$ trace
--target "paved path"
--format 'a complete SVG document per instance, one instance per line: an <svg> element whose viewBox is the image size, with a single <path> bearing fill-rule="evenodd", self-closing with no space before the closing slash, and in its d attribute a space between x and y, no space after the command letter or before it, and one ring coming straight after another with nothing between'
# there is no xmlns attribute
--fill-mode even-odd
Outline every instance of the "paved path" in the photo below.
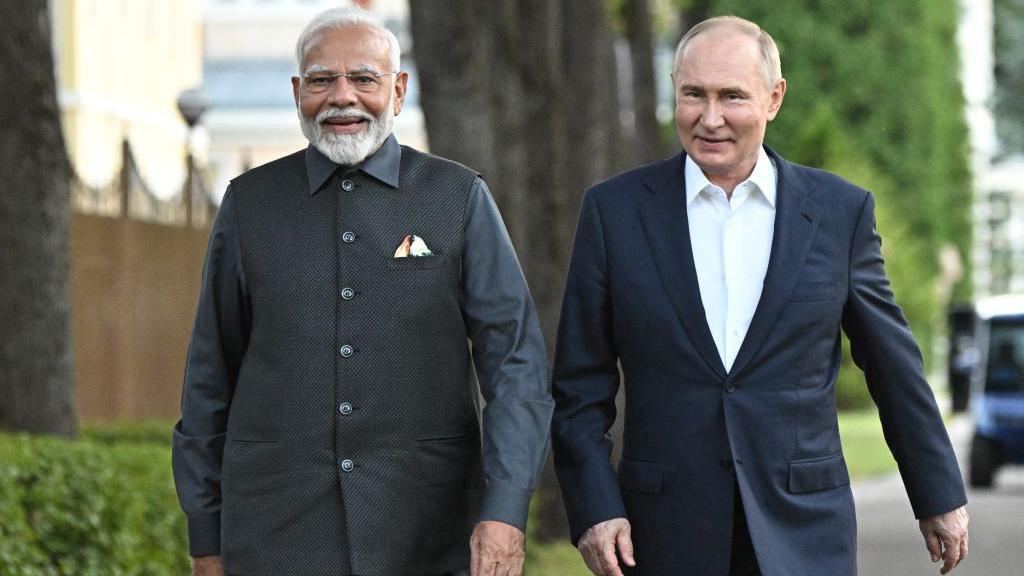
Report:
<svg viewBox="0 0 1024 576"><path fill-rule="evenodd" d="M912 513L900 477L895 475L854 484L853 490L857 505L858 524L859 572L860 576L921 576L938 574L938 564L932 564ZM968 497L971 516L970 557L951 574L957 576L1024 576L1024 467L1003 468L997 475L994 489L987 491L969 491ZM951 424L951 435L964 471L972 425L966 418L957 418Z"/></svg>

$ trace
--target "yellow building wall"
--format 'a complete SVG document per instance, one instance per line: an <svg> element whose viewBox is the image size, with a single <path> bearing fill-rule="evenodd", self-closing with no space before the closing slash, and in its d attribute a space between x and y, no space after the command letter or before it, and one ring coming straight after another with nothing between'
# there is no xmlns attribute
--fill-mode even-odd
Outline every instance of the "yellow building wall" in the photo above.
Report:
<svg viewBox="0 0 1024 576"><path fill-rule="evenodd" d="M198 0L51 0L59 98L68 153L78 173L88 184L101 185L116 177L121 164L121 141L128 138L141 173L149 188L160 197L171 197L179 192L185 177L185 159L188 130L177 109L177 97L182 91L200 85L202 70L202 38Z"/></svg>

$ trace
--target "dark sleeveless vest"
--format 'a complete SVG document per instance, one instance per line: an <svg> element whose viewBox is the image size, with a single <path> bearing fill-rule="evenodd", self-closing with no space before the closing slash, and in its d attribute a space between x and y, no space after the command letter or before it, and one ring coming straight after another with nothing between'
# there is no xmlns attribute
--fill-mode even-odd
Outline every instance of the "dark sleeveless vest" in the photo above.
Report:
<svg viewBox="0 0 1024 576"><path fill-rule="evenodd" d="M477 399L460 303L460 281L465 209L477 174L460 165L402 146L399 189L392 189L360 171L338 172L315 194L309 193L302 151L245 173L232 182L240 236L241 258L251 308L252 328L231 403L222 470L222 551L227 572L247 575L360 576L436 575L469 566L468 539L482 499L483 484ZM395 249L409 233L422 237L434 255L394 259Z"/></svg>

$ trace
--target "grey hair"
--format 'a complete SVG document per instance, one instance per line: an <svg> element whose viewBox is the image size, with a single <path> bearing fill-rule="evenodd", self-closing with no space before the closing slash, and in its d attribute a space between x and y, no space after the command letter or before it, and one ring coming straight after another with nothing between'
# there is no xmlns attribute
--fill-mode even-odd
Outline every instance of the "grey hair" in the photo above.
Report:
<svg viewBox="0 0 1024 576"><path fill-rule="evenodd" d="M780 56L776 43L769 33L753 22L739 17L729 15L710 18L695 25L683 36L678 45L673 64L673 76L677 73L680 60L686 49L694 38L702 33L722 28L727 28L746 35L757 41L761 57L760 68L766 82L770 90L782 77Z"/></svg>
<svg viewBox="0 0 1024 576"><path fill-rule="evenodd" d="M381 20L368 11L355 7L340 7L326 10L320 13L309 22L300 35L296 44L295 54L297 65L302 73L301 67L305 57L323 32L333 29L339 30L355 27L367 27L378 31L387 39L392 67L392 72L399 71L401 52L397 37L385 26Z"/></svg>

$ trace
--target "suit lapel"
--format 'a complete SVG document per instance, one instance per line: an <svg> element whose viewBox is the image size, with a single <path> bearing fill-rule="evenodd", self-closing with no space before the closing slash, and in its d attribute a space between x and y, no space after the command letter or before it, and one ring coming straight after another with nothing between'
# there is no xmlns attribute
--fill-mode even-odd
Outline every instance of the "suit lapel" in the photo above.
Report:
<svg viewBox="0 0 1024 576"><path fill-rule="evenodd" d="M779 316L796 282L817 228L820 215L818 205L808 197L812 185L790 164L766 146L767 152L774 161L778 172L777 193L777 207L772 248L761 296L750 325L729 374L732 378L739 374L757 353Z"/></svg>
<svg viewBox="0 0 1024 576"><path fill-rule="evenodd" d="M680 154L663 162L658 171L644 181L650 192L639 204L640 217L661 279L676 313L695 347L711 369L722 377L727 375L707 323L696 273L688 227L684 179L684 156Z"/></svg>

